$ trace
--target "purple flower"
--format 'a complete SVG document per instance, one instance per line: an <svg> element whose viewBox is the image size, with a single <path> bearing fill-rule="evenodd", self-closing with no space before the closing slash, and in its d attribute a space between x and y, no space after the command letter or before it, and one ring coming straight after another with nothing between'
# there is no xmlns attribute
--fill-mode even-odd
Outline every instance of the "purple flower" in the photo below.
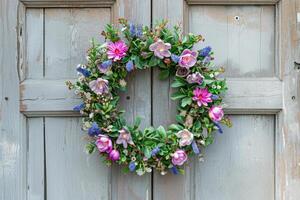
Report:
<svg viewBox="0 0 300 200"><path fill-rule="evenodd" d="M104 152L109 153L112 151L112 142L110 138L106 135L99 135L98 139L96 141L96 145L99 151L102 153Z"/></svg>
<svg viewBox="0 0 300 200"><path fill-rule="evenodd" d="M208 56L209 55L211 51L211 48L212 47L208 46L204 48L199 51L199 56L204 57Z"/></svg>
<svg viewBox="0 0 300 200"><path fill-rule="evenodd" d="M154 55L159 58L162 59L165 57L170 57L171 55L170 51L168 50L171 48L171 44L169 43L165 43L160 39L159 38L156 42L150 45L149 50L154 52Z"/></svg>
<svg viewBox="0 0 300 200"><path fill-rule="evenodd" d="M174 63L178 63L178 60L179 62L180 57L174 54L171 54L171 58Z"/></svg>
<svg viewBox="0 0 300 200"><path fill-rule="evenodd" d="M211 96L212 94L206 89L208 88L197 88L195 89L194 89L193 93L194 95L192 99L195 101L197 101L198 106L201 107L203 105L207 106L209 102L212 102Z"/></svg>
<svg viewBox="0 0 300 200"><path fill-rule="evenodd" d="M190 72L190 70L186 68L180 67L178 67L176 72L176 76L181 77L186 77Z"/></svg>
<svg viewBox="0 0 300 200"><path fill-rule="evenodd" d="M176 175L178 175L178 173L179 173L177 168L174 166L171 168L172 173Z"/></svg>
<svg viewBox="0 0 300 200"><path fill-rule="evenodd" d="M128 144L133 145L134 145L130 132L124 128L120 130L119 133L118 139L116 140L116 144L123 144L123 147L126 148L127 148Z"/></svg>
<svg viewBox="0 0 300 200"><path fill-rule="evenodd" d="M199 154L200 152L199 148L198 147L196 142L194 140L192 143L192 147L193 151L195 154Z"/></svg>
<svg viewBox="0 0 300 200"><path fill-rule="evenodd" d="M77 105L72 109L75 111L79 111L83 109L84 109L85 104L84 103L80 103L82 104Z"/></svg>
<svg viewBox="0 0 300 200"><path fill-rule="evenodd" d="M187 82L191 84L194 83L201 84L203 82L203 78L205 78L198 72L191 74L187 76Z"/></svg>
<svg viewBox="0 0 300 200"><path fill-rule="evenodd" d="M221 106L212 106L209 110L209 116L212 120L216 122L220 121L223 117L224 116L224 112Z"/></svg>
<svg viewBox="0 0 300 200"><path fill-rule="evenodd" d="M214 123L217 128L218 128L218 132L222 134L223 132L222 128L219 123L215 122Z"/></svg>
<svg viewBox="0 0 300 200"><path fill-rule="evenodd" d="M87 77L89 77L91 74L87 69L82 67L82 65L78 65L77 69L76 70L84 76Z"/></svg>
<svg viewBox="0 0 300 200"><path fill-rule="evenodd" d="M110 160L115 161L119 160L120 156L120 154L118 150L115 149L113 150L109 153L109 158Z"/></svg>
<svg viewBox="0 0 300 200"><path fill-rule="evenodd" d="M103 95L101 94L107 93L109 92L108 83L109 82L105 79L99 78L98 79L91 81L89 84L90 89L98 95Z"/></svg>
<svg viewBox="0 0 300 200"><path fill-rule="evenodd" d="M129 163L129 169L132 173L135 169L136 167L135 161L134 163L133 161Z"/></svg>
<svg viewBox="0 0 300 200"><path fill-rule="evenodd" d="M214 94L211 96L212 100L216 100L219 99L219 96Z"/></svg>
<svg viewBox="0 0 300 200"><path fill-rule="evenodd" d="M160 148L158 146L154 148L151 152L151 156L155 156L160 150Z"/></svg>
<svg viewBox="0 0 300 200"><path fill-rule="evenodd" d="M93 122L91 127L89 128L88 133L90 136L95 136L100 134L101 132L99 128L97 123L95 122Z"/></svg>
<svg viewBox="0 0 300 200"><path fill-rule="evenodd" d="M179 149L175 151L172 155L172 161L173 165L179 165L179 166L184 164L184 162L186 162L188 157L187 156L187 155L184 150Z"/></svg>
<svg viewBox="0 0 300 200"><path fill-rule="evenodd" d="M132 62L131 60L127 62L126 65L126 70L129 72L133 70L134 68L133 60Z"/></svg>
<svg viewBox="0 0 300 200"><path fill-rule="evenodd" d="M102 62L102 63L97 65L98 68L101 73L106 73L111 65L112 65L112 61L110 60L109 60Z"/></svg>
<svg viewBox="0 0 300 200"><path fill-rule="evenodd" d="M197 60L198 53L197 51L193 51L188 49L185 49L180 56L179 63L178 61L179 65L180 66L185 68L189 68L188 69L196 64Z"/></svg>

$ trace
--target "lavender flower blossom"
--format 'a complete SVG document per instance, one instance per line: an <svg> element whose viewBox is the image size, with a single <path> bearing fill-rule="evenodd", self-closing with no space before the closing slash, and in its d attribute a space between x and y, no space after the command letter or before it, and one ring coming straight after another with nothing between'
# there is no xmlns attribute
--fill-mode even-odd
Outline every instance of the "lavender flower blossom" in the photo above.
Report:
<svg viewBox="0 0 300 200"><path fill-rule="evenodd" d="M85 104L84 103L80 103L82 104L77 105L72 109L75 111L79 111L83 109L84 109Z"/></svg>

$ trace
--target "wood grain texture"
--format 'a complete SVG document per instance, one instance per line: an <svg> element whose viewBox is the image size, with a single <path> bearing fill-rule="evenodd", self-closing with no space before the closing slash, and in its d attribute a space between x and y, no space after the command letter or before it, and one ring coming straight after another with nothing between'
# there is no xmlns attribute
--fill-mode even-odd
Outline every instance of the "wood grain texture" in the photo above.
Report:
<svg viewBox="0 0 300 200"><path fill-rule="evenodd" d="M268 113L277 113L282 107L282 82L275 78L244 79L238 78L230 78L228 82L229 89L225 96L225 101L227 105L226 110L229 113L255 113L259 112ZM80 99L71 91L67 91L64 80L26 80L20 85L21 91L21 111L28 116L55 115L64 115L77 114L71 110L76 105L80 103ZM150 98L150 82L149 77L145 77L148 72L138 72L138 75L132 74L128 79L128 91L124 93L120 93L122 101L122 107L128 112L127 117L129 121L133 120L135 116L139 115L145 118L143 121L145 126L150 117L150 103L148 102ZM155 120L159 123L163 122L169 125L174 119L176 110L171 108L176 107L177 103L169 98L173 91L169 86L171 80L167 81L160 81L157 76L154 77L153 86L158 89L153 97L154 105L160 105L153 107L153 112L157 113L161 112L165 115L156 115ZM138 83L144 82L146 86Z"/></svg>
<svg viewBox="0 0 300 200"><path fill-rule="evenodd" d="M99 36L100 31L104 29L105 24L109 23L111 18L111 12L109 8L75 8L71 9L45 9L45 48L45 78L51 79L70 78L76 78L76 66L80 63L84 63L86 60L86 51L90 45L90 40L93 36L98 41L103 41L103 38ZM97 20L90 20L95 19Z"/></svg>
<svg viewBox="0 0 300 200"><path fill-rule="evenodd" d="M46 168L47 190L47 200L62 200L71 199L75 200L90 199L101 199L105 200L110 198L110 189L111 169L106 166L101 160L100 156L96 153L92 155L88 155L85 153L84 146L87 142L83 139L85 134L81 129L81 118L64 118L56 117L54 118L45 118L45 130Z"/></svg>
<svg viewBox="0 0 300 200"><path fill-rule="evenodd" d="M213 5L274 5L280 1L281 0L211 0L184 0L190 5L197 5L201 4L206 5L208 4Z"/></svg>
<svg viewBox="0 0 300 200"><path fill-rule="evenodd" d="M132 73L127 77L127 91L124 93L120 93L121 97L121 107L126 110L125 117L129 123L133 123L134 118L138 116L143 117L141 128L144 128L151 125L151 74L150 70L141 71ZM147 174L142 177L132 173L130 175L126 175L121 171L121 167L114 166L112 173L112 200L138 200L151 199L151 174ZM150 25L151 21L150 16L151 5L149 0L139 1L141 0L118 0L113 8L114 14L113 19L115 23L119 17L124 17L130 21L137 24Z"/></svg>
<svg viewBox="0 0 300 200"><path fill-rule="evenodd" d="M26 79L39 79L43 78L44 74L44 10L42 9L27 9L26 14L26 46L25 44L26 52Z"/></svg>
<svg viewBox="0 0 300 200"><path fill-rule="evenodd" d="M45 159L44 154L44 121L42 117L37 118L29 118L27 121L28 148L27 167L27 186L28 184L27 199L30 200L44 200L45 194L45 187L46 183L45 176L45 172L44 170L46 166L44 164Z"/></svg>
<svg viewBox="0 0 300 200"><path fill-rule="evenodd" d="M79 0L21 0L22 3L27 7L36 7L40 8L51 7L94 7L92 8L99 7L112 7L115 2L115 0L83 0L85 1Z"/></svg>
<svg viewBox="0 0 300 200"><path fill-rule="evenodd" d="M19 83L18 46L20 42L18 28L18 0L2 0L0 3L0 43L1 47L0 52L0 139L0 200L23 200L26 195L26 135L25 120L19 111Z"/></svg>
<svg viewBox="0 0 300 200"><path fill-rule="evenodd" d="M194 184L192 184L194 196L190 199L201 200L215 200L219 199L226 200L259 200L274 199L275 189L274 185L275 171L274 165L275 161L275 117L272 115L231 115L234 126L230 129L224 127L224 134L216 134L215 142L204 151L204 162L200 162L196 160L194 168Z"/></svg>
<svg viewBox="0 0 300 200"><path fill-rule="evenodd" d="M299 40L300 36L299 24L296 19L297 12L300 12L300 2L297 0L288 0L286 1L281 1L278 6L278 19L279 23L278 27L278 38L279 60L278 60L282 79L284 83L283 90L283 111L279 114L277 119L278 121L277 156L276 161L277 159L276 178L277 184L276 188L278 192L275 200L283 199L290 200L300 199L300 133L300 72L294 63L295 61L299 62L300 48Z"/></svg>
<svg viewBox="0 0 300 200"><path fill-rule="evenodd" d="M274 76L275 66L275 6L207 6L202 5L198 6L189 6L189 31L195 33L203 35L205 39L205 43L199 43L195 48L202 48L208 45L213 48L215 58L214 62L216 66L221 66L225 68L226 72L226 77L270 77Z"/></svg>

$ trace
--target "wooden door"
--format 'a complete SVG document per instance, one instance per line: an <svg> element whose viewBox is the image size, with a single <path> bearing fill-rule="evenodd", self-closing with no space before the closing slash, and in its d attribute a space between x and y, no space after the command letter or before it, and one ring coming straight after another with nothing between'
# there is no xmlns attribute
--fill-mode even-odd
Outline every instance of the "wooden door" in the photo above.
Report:
<svg viewBox="0 0 300 200"><path fill-rule="evenodd" d="M0 0L0 67L1 71L0 98L0 200L25 200L138 199L150 199L161 200L170 199L237 200L258 199L295 200L300 199L300 87L299 66L293 62L300 62L300 15L299 0L217 0L87 0L83 1L71 0L58 1L54 0ZM66 89L64 81L76 78L75 65L85 60L85 51L89 45L89 39L94 36L101 42L100 32L106 23L115 22L118 17L125 17L136 23L150 25L158 19L168 18L171 24L182 22L185 32L201 33L206 39L205 45L211 45L214 49L217 65L225 66L229 89L226 99L228 105L226 112L231 115L235 127L225 130L223 135L218 135L214 144L205 151L204 163L195 158L190 160L184 176L169 174L165 176L155 173L140 177L132 174L123 175L119 167L106 168L97 155L87 156L83 150L84 134L80 129L81 117L71 110L79 101L74 94ZM159 81L156 70L149 70L132 74L128 80L128 92L122 96L122 106L126 109L129 122L136 114L144 117L142 126L168 124L175 120L176 105L170 99L170 81Z"/></svg>

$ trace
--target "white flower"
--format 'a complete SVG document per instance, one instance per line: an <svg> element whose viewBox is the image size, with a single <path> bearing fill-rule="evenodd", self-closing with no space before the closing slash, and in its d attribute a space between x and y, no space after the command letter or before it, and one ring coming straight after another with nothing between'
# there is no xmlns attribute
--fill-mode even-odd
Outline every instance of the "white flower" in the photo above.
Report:
<svg viewBox="0 0 300 200"><path fill-rule="evenodd" d="M165 171L161 171L161 175L166 175L168 173Z"/></svg>
<svg viewBox="0 0 300 200"><path fill-rule="evenodd" d="M219 85L218 84L217 89L221 89L221 86Z"/></svg>
<svg viewBox="0 0 300 200"><path fill-rule="evenodd" d="M94 113L90 113L89 115L89 119L90 117L91 119L94 117Z"/></svg>
<svg viewBox="0 0 300 200"><path fill-rule="evenodd" d="M136 173L140 176L141 176L146 173L145 172L144 170L140 168L141 169L136 170Z"/></svg>
<svg viewBox="0 0 300 200"><path fill-rule="evenodd" d="M185 129L183 130L182 130L176 133L176 136L180 138L179 145L179 146L183 147L181 146L186 146L191 144L193 140L193 135L189 130Z"/></svg>
<svg viewBox="0 0 300 200"><path fill-rule="evenodd" d="M127 84L125 80L123 79L122 78L119 82L120 86L122 87L126 87Z"/></svg>

